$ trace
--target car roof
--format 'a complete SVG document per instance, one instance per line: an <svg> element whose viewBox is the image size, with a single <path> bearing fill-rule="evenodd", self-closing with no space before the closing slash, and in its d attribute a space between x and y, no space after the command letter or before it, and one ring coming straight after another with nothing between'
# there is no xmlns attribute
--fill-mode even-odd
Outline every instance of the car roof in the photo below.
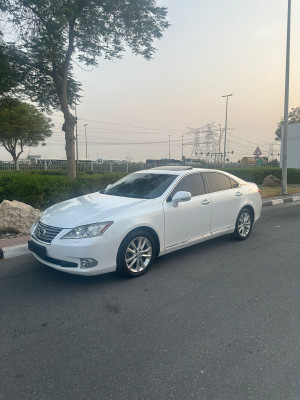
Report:
<svg viewBox="0 0 300 400"><path fill-rule="evenodd" d="M181 176L194 172L207 171L207 169L194 168L190 166L162 166L153 168L150 169L137 171L137 173L143 173L164 174L168 174Z"/></svg>
<svg viewBox="0 0 300 400"><path fill-rule="evenodd" d="M243 179L239 178L236 176L229 173L228 172L216 169L199 168L195 168L190 166L160 166L162 167L157 167L145 170L141 170L136 172L137 173L146 173L163 174L167 174L179 176L183 176L191 173L202 172L218 172L233 178L234 179L241 183L247 183Z"/></svg>
<svg viewBox="0 0 300 400"><path fill-rule="evenodd" d="M168 170L173 171L190 170L194 168L191 166L161 166L159 167L151 168L151 170Z"/></svg>

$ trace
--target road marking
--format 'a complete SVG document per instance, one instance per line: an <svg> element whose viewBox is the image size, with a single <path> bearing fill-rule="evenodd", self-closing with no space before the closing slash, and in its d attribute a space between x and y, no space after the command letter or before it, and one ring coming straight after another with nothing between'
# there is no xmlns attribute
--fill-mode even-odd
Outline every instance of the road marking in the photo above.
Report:
<svg viewBox="0 0 300 400"><path fill-rule="evenodd" d="M272 204L275 205L279 204L283 204L284 200L283 202L283 199L274 199L276 200L272 200Z"/></svg>

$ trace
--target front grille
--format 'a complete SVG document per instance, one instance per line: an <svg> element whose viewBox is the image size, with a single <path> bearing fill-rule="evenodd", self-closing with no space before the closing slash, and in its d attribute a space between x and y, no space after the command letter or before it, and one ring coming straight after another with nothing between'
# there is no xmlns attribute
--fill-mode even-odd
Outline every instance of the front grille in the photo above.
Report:
<svg viewBox="0 0 300 400"><path fill-rule="evenodd" d="M62 230L62 228L59 228L46 225L38 221L38 222L35 229L33 233L34 237L35 237L39 240L46 243L51 243L51 242Z"/></svg>

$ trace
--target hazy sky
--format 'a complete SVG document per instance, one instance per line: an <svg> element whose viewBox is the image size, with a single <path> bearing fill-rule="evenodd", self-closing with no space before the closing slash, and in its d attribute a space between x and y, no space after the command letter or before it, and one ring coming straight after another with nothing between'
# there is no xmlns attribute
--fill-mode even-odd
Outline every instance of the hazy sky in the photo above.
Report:
<svg viewBox="0 0 300 400"><path fill-rule="evenodd" d="M163 0L159 2L168 7L170 26L161 40L155 43L157 50L153 60L147 62L140 56L132 56L128 51L122 59L112 62L100 60L100 67L89 72L76 68L76 76L83 84L83 97L78 109L79 158L85 158L84 124L87 124L88 158L94 159L98 157L123 159L130 158L136 161L144 161L148 158L163 158L168 156L168 135L171 135L171 158L181 158L181 136L187 133L187 127L197 128L213 122L225 126L225 100L222 95L234 93L229 99L228 118L228 128L235 128L228 135L229 149L235 152L230 158L235 161L243 156L251 156L258 145L266 156L273 141L277 123L283 114L286 34L287 0ZM300 2L292 1L291 59L290 82L290 108L300 106L300 50L299 46L300 28ZM25 149L25 154L39 154L45 157L65 158L63 133L61 129L62 117L56 113L52 118L55 124L53 136L47 142L47 147ZM192 150L191 137L184 135L184 156L190 156ZM9 160L9 155L0 147L0 159Z"/></svg>

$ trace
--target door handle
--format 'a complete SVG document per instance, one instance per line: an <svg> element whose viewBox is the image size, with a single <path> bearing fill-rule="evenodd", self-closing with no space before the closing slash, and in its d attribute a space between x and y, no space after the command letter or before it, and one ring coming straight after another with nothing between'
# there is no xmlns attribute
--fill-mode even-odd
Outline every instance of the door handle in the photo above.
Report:
<svg viewBox="0 0 300 400"><path fill-rule="evenodd" d="M237 192L236 192L235 196L239 196L243 195L243 193L239 191Z"/></svg>
<svg viewBox="0 0 300 400"><path fill-rule="evenodd" d="M201 204L202 205L206 205L210 203L210 201L206 199L202 201Z"/></svg>

